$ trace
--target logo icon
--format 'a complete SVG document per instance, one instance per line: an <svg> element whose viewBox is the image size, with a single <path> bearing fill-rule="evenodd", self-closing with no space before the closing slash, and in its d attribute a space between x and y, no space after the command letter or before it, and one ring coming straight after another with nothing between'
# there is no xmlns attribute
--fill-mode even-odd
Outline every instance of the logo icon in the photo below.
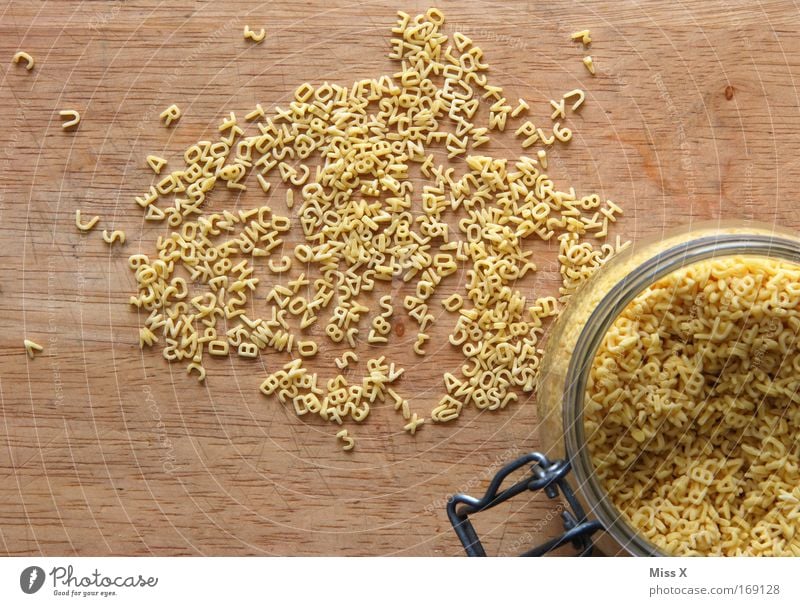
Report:
<svg viewBox="0 0 800 606"><path fill-rule="evenodd" d="M23 592L27 594L32 594L37 592L43 586L45 579L45 573L43 569L37 566L30 566L23 570L20 576L20 586Z"/></svg>

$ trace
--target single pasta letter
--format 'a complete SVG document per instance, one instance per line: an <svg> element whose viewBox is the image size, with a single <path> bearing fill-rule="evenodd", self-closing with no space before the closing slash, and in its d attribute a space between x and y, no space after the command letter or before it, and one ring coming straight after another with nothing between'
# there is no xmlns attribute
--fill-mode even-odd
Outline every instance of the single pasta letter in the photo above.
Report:
<svg viewBox="0 0 800 606"><path fill-rule="evenodd" d="M22 51L18 51L13 58L13 62L17 64L24 59L26 62L26 69L29 71L34 68L35 62L33 58L29 53Z"/></svg>
<svg viewBox="0 0 800 606"><path fill-rule="evenodd" d="M244 38L254 41L255 43L259 43L263 41L265 37L266 33L263 28L256 32L250 29L249 26L245 25L243 33Z"/></svg>
<svg viewBox="0 0 800 606"><path fill-rule="evenodd" d="M180 108L176 104L172 104L160 114L160 118L164 121L165 126L169 126L180 118L182 114Z"/></svg>
<svg viewBox="0 0 800 606"><path fill-rule="evenodd" d="M59 113L60 117L69 119L62 124L62 129L68 129L79 124L81 119L79 112L75 110L61 110Z"/></svg>

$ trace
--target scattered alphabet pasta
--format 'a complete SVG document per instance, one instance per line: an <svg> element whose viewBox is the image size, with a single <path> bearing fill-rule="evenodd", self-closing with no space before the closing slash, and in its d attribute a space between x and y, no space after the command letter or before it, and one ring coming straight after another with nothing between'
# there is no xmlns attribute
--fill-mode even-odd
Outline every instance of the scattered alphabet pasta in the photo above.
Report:
<svg viewBox="0 0 800 606"><path fill-rule="evenodd" d="M404 372L384 355L358 355L359 342L371 349L384 347L393 339L393 318L406 314L416 329L404 343L417 356L429 355L433 322L451 322L449 344L464 354L461 370L444 373L444 393L427 416L435 423L453 422L465 407L491 411L503 409L534 388L540 357L540 334L577 287L624 244L602 242L623 210L596 194L578 195L573 188L559 189L546 171L545 147L568 146L573 132L565 124L586 99L583 90L571 90L549 104L550 126L529 120L514 130L525 148L539 146L538 151L509 160L480 152L496 133L532 110L528 101L509 102L501 87L490 83L483 51L463 33L444 34L444 15L435 8L414 17L401 12L391 32L391 57L399 71L343 85L326 82L300 85L287 103L270 111L259 105L240 122L232 111L218 127L219 139L198 141L183 152L184 166L167 173L164 159L149 155L148 163L159 178L137 201L147 220L165 223L171 232L158 238L155 255L135 254L128 260L139 289L129 302L147 313L139 344L160 347L166 360L183 362L201 381L206 379L203 355L254 358L267 348L293 358L261 383L261 392L295 408L296 415L314 414L338 425L363 422L375 404L387 402L403 415L403 428L411 435L422 429L425 419L393 385ZM556 240L563 283L559 300L549 296L531 300L514 287L517 280L537 270L537 261L525 244L527 239ZM270 196L279 182L286 188L285 211L264 203L248 209L206 212L203 205L211 191L222 187L244 194L256 182L255 196ZM308 365L325 342L350 347L334 364L343 373L325 381ZM437 319L431 304L447 277L460 272L467 277L462 291L444 293L442 305L452 320ZM285 237L292 225L300 228L306 241L290 247ZM252 318L253 301L266 299L268 313ZM181 115L174 105L161 115L167 126ZM409 285L410 293L396 299L390 294L398 283ZM367 362L364 376L352 378L360 356ZM313 339L307 332L317 323L324 326ZM342 432L346 449L353 448L352 436ZM255 43L261 35L245 29ZM286 282L299 269L300 278Z"/></svg>

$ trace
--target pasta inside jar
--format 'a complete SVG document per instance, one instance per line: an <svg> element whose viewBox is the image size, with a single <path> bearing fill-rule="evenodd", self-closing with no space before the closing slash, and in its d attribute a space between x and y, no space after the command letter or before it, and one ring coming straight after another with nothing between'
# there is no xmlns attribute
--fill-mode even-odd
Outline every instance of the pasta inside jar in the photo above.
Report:
<svg viewBox="0 0 800 606"><path fill-rule="evenodd" d="M800 328L800 266L780 259L736 254L689 264L655 281L625 306L601 341L587 378L583 415L586 444L596 476L615 507L637 531L664 552L673 555L800 555L800 440L796 430L800 423L800 351L796 345Z"/></svg>

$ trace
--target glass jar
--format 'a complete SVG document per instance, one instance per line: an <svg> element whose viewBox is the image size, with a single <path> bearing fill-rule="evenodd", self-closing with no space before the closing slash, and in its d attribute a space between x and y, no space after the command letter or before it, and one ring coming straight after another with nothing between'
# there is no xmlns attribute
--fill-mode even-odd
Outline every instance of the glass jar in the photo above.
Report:
<svg viewBox="0 0 800 606"><path fill-rule="evenodd" d="M595 545L608 555L668 556L634 529L611 501L595 474L584 432L583 410L588 376L597 351L610 327L631 301L658 280L681 268L703 261L730 256L761 257L800 265L800 239L790 232L764 225L723 222L699 224L671 232L664 237L641 240L609 261L575 293L548 336L537 387L540 436L544 451L530 453L502 467L481 499L462 494L452 496L448 503L448 516L468 555L486 555L468 516L495 506L525 491L544 490L550 499L563 497L567 505L562 514L564 534L522 554L542 555L571 542L581 555L590 555ZM506 480L525 467L531 468L528 476L505 488Z"/></svg>
<svg viewBox="0 0 800 606"><path fill-rule="evenodd" d="M571 482L584 506L588 517L599 520L606 532L596 542L605 554L627 553L638 556L666 555L636 531L613 504L596 477L584 434L583 411L587 378L598 348L608 330L622 310L638 295L657 280L683 267L705 260L735 255L767 258L800 264L800 239L788 232L761 225L744 225L740 223L701 224L672 233L663 238L642 241L613 258L576 292L550 333L545 349L537 394L541 441L547 458L568 460L572 468Z"/></svg>

